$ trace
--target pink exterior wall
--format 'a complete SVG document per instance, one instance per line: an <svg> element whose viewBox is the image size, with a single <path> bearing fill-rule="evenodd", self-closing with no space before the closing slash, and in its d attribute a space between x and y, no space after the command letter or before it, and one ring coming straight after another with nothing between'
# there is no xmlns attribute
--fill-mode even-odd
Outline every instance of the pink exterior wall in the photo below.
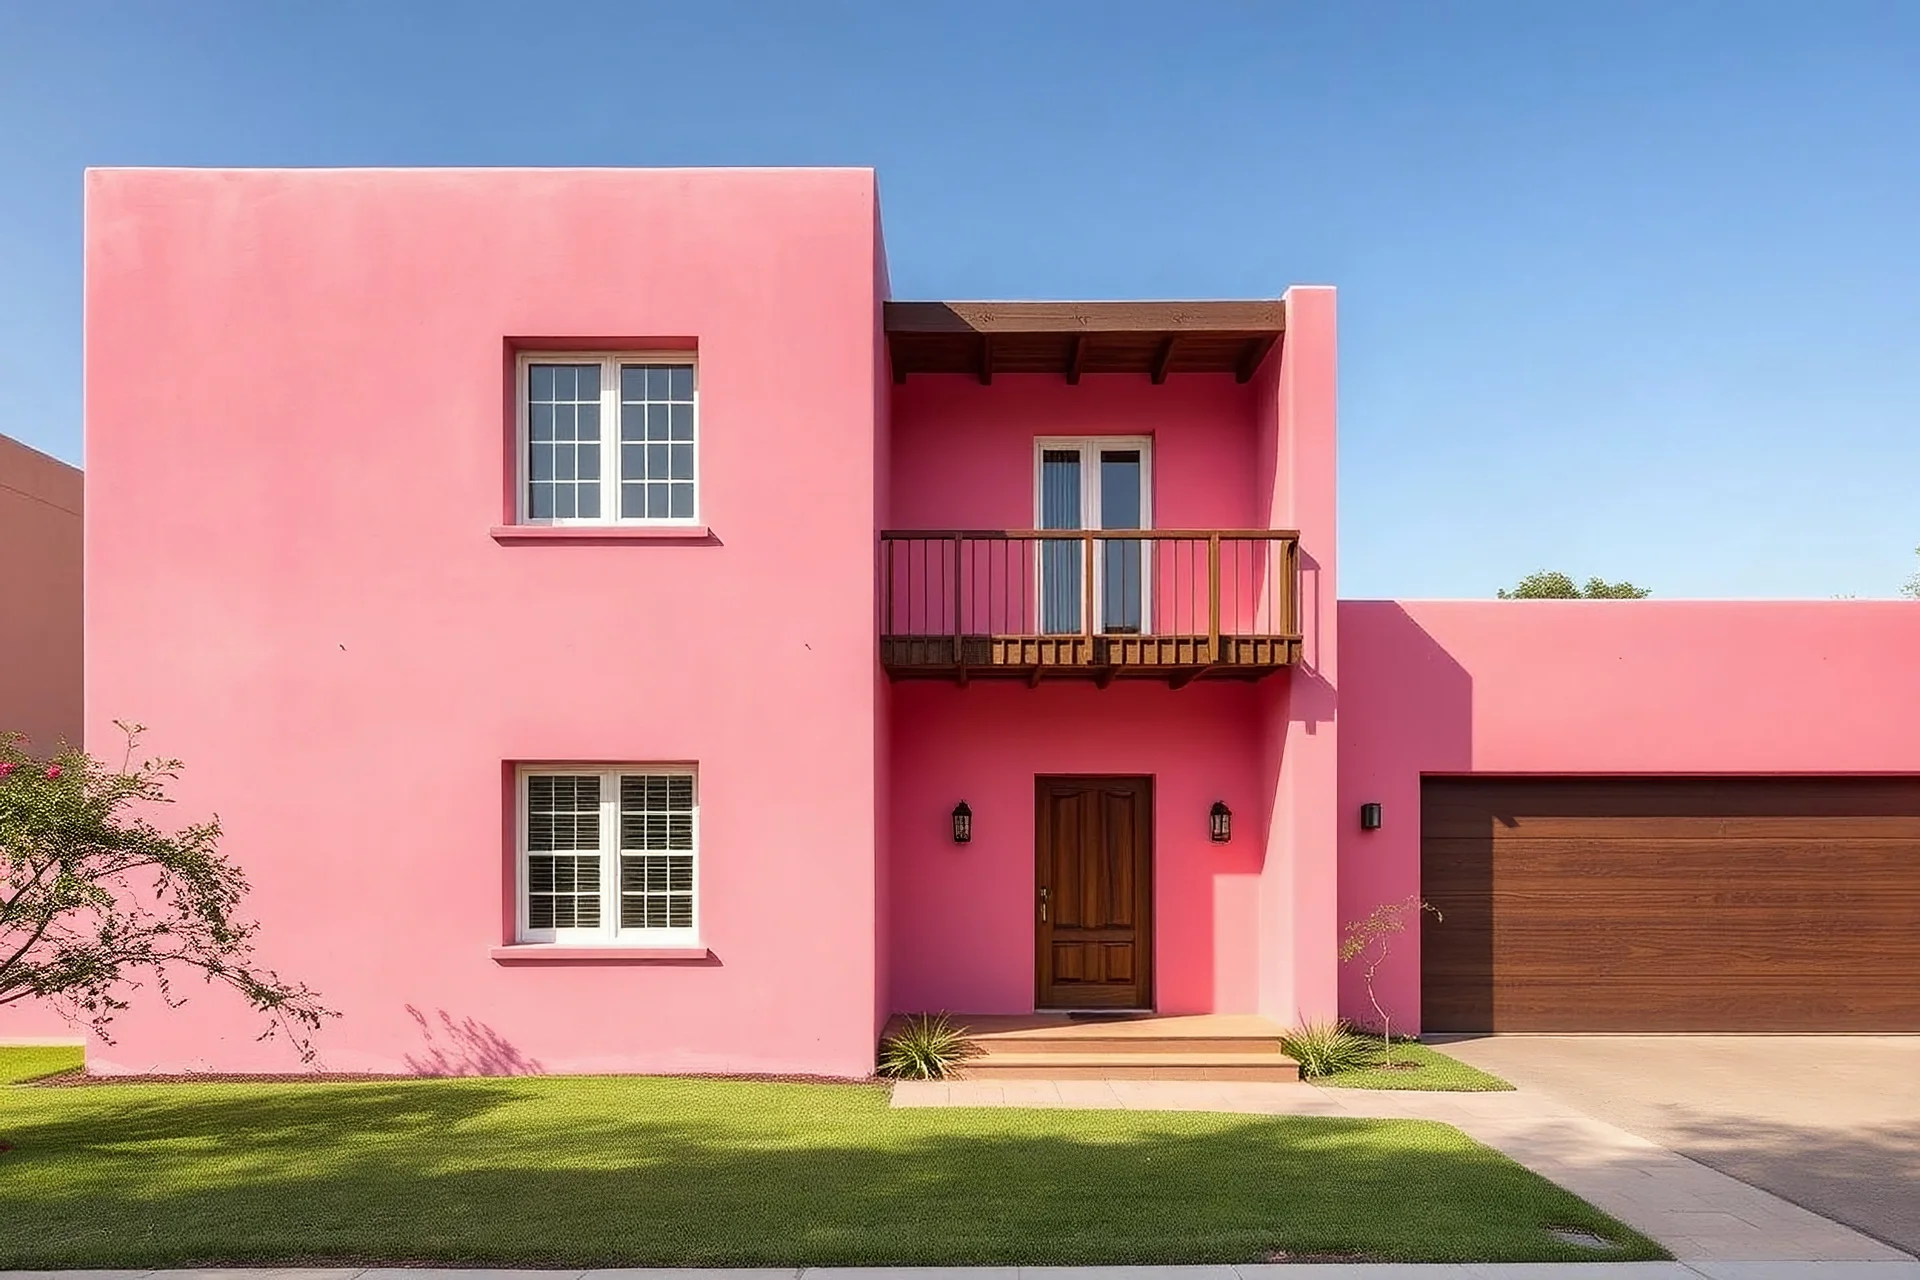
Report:
<svg viewBox="0 0 1920 1280"><path fill-rule="evenodd" d="M873 753L874 830L876 834L873 939L876 973L873 988L873 1027L875 1043L893 1009L892 974L890 959L892 910L891 861L886 851L891 829L893 796L891 730L893 715L890 682L877 660L872 667L874 740ZM874 423L872 442L873 513L874 527L869 554L877 547L879 534L890 522L892 476L891 367L884 324L884 305L890 296L890 283L878 201L873 211L874 294L872 323L873 381L870 392ZM877 591L874 602L873 634L878 637L880 605Z"/></svg>
<svg viewBox="0 0 1920 1280"><path fill-rule="evenodd" d="M1336 568L1337 408L1337 313L1334 289L1298 286L1287 293L1288 327L1277 358L1269 358L1254 383L1257 397L1257 523L1300 530L1302 661L1298 668L1265 686L1259 760L1266 814L1266 854L1259 887L1259 929L1264 945L1258 1009L1288 1026L1332 1016L1336 1003L1337 812L1333 803L1338 763L1336 711L1340 686Z"/></svg>
<svg viewBox="0 0 1920 1280"><path fill-rule="evenodd" d="M1261 825L1257 818L1257 700L1245 685L1197 684L1175 691L1163 685L1058 683L1029 690L1024 684L911 682L894 688L892 985L897 1009L981 1013L1025 1012L1034 1009L1035 774L1153 774L1154 795L1155 1007L1163 1012L1251 1011L1256 1007L1259 952L1256 887L1261 865ZM1208 813L1214 800L1224 800L1242 817L1233 842L1222 847L1209 842ZM951 839L950 811L963 798L973 812L973 840L958 846Z"/></svg>
<svg viewBox="0 0 1920 1280"><path fill-rule="evenodd" d="M1348 920L1419 891L1419 798L1421 774L1920 774L1920 605L1900 602L1412 602L1341 602L1340 919ZM1416 931L1398 945L1382 986L1397 1016L1418 1023L1418 941ZM1353 972L1342 973L1342 1011L1360 1017L1365 1005ZM1371 800L1384 804L1384 826L1373 833L1358 830L1358 806Z"/></svg>
<svg viewBox="0 0 1920 1280"><path fill-rule="evenodd" d="M82 741L82 473L77 469L6 437L0 437L0 730L25 733L29 752L43 756ZM0 1008L0 1042L10 1038L74 1038L78 1033L50 1007L23 1002Z"/></svg>
<svg viewBox="0 0 1920 1280"><path fill-rule="evenodd" d="M1030 1010L1034 1003L1034 778L1041 773L1149 774L1155 777L1155 1003L1165 1012L1250 1011L1264 1007L1270 985L1278 1003L1293 1004L1302 979L1291 916L1277 919L1263 937L1264 880L1273 879L1275 904L1320 894L1332 919L1333 860L1330 783L1322 797L1304 791L1275 812L1283 761L1265 742L1286 744L1287 763L1318 769L1320 743L1331 749L1331 723L1313 724L1319 742L1294 745L1308 723L1287 723L1290 675L1263 684L1117 685L898 684L892 691L891 978L895 1008L980 1013ZM1317 558L1316 600L1332 600L1332 311L1327 292L1306 306L1306 329L1250 385L1227 376L1175 376L1156 387L1144 376L1089 376L1076 386L1048 376L1008 376L986 386L963 376L918 376L893 390L891 526L898 529L1033 528L1035 439L1041 436L1152 436L1152 523L1158 528L1302 527L1305 552ZM1207 814L1214 800L1225 800L1237 815L1234 841L1223 848L1208 841ZM1334 619L1316 607L1314 661L1330 669ZM953 845L948 814L964 798L974 813L973 843ZM1315 692L1292 715L1331 717L1330 694ZM1280 374L1283 358L1312 357L1312 375ZM1300 999L1332 1006L1331 966L1323 996Z"/></svg>
<svg viewBox="0 0 1920 1280"><path fill-rule="evenodd" d="M873 540L885 487L875 468L876 187L869 171L106 171L89 174L87 206L88 740L105 747L114 716L151 724L150 748L185 759L178 814L220 813L228 850L248 868L266 962L313 985L345 1015L323 1033L321 1067L408 1071L444 1052L454 1066L499 1069L861 1073L869 1069L877 1008L875 837L880 713L875 681ZM521 761L697 762L701 785L702 963L498 964L488 954L511 934L508 776ZM498 542L488 535L512 489L506 365L514 338L596 347L698 346L702 541ZM146 992L92 1061L106 1070L286 1069L285 1045L254 1043L258 1023L219 992L199 992L180 1010Z"/></svg>

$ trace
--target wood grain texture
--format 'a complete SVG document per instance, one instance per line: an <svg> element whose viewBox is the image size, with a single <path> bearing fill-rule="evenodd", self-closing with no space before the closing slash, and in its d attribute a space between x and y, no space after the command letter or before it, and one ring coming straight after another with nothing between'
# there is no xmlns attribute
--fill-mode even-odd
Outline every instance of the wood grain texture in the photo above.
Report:
<svg viewBox="0 0 1920 1280"><path fill-rule="evenodd" d="M1433 1031L1579 1032L1920 1032L1920 778L1608 779L1426 779L1422 793L1422 894L1444 917L1422 925L1422 1026Z"/></svg>
<svg viewBox="0 0 1920 1280"><path fill-rule="evenodd" d="M1042 777L1036 778L1036 1008L1151 1008L1152 916L1152 780L1144 777Z"/></svg>

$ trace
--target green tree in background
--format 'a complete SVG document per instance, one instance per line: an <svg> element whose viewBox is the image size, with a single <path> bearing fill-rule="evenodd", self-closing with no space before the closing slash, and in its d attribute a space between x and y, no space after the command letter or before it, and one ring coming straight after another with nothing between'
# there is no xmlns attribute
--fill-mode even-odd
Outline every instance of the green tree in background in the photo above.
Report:
<svg viewBox="0 0 1920 1280"><path fill-rule="evenodd" d="M1500 599L1640 599L1651 595L1650 589L1639 587L1625 581L1609 583L1598 577L1590 577L1584 586L1577 585L1569 575L1555 571L1539 571L1525 576L1512 590L1500 589L1497 594Z"/></svg>
<svg viewBox="0 0 1920 1280"><path fill-rule="evenodd" d="M1920 572L1917 572L1907 579L1900 589L1900 594L1907 598L1920 600ZM1916 548L1916 555L1920 557L1920 548Z"/></svg>

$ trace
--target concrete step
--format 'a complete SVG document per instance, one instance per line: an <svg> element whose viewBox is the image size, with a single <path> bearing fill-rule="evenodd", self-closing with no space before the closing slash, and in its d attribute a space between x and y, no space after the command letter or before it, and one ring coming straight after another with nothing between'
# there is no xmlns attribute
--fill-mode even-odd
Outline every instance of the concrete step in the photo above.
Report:
<svg viewBox="0 0 1920 1280"><path fill-rule="evenodd" d="M1010 1053L1023 1055L1060 1053L1075 1054L1110 1053L1153 1054L1246 1054L1279 1055L1282 1051L1277 1037L1270 1035L1219 1035L1150 1037L1141 1035L1105 1036L1084 1033L1056 1036L1025 1032L1017 1034L978 1033L969 1037L986 1055Z"/></svg>
<svg viewBox="0 0 1920 1280"><path fill-rule="evenodd" d="M1037 1053L995 1052L967 1061L961 1077L971 1079L1142 1079L1220 1081L1298 1081L1299 1064L1276 1050L1272 1052L1057 1052Z"/></svg>

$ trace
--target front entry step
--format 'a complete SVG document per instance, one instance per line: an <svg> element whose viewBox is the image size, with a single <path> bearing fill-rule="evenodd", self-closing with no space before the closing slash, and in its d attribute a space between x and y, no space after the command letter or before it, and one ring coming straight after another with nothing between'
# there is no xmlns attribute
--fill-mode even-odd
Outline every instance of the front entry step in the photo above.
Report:
<svg viewBox="0 0 1920 1280"><path fill-rule="evenodd" d="M1298 1081L1300 1066L1280 1049L1281 1025L1258 1015L1130 1015L1122 1017L1077 1018L1062 1011L1017 1015L948 1015L955 1026L964 1027L980 1053L961 1070L965 1079L1143 1079L1204 1081Z"/></svg>
<svg viewBox="0 0 1920 1280"><path fill-rule="evenodd" d="M1195 1053L1168 1051L1129 1053L1010 1053L990 1051L966 1064L963 1078L1000 1080L1117 1079L1209 1081L1297 1081L1300 1075L1299 1063L1277 1052L1269 1053Z"/></svg>

